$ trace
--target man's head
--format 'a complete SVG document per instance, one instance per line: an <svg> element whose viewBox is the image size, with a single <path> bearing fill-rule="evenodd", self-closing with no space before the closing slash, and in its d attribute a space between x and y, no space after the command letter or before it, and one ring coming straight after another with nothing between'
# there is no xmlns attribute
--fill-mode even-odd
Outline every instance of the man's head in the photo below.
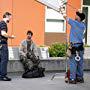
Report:
<svg viewBox="0 0 90 90"><path fill-rule="evenodd" d="M76 14L75 20L79 21L79 22L84 20L85 18L85 14L83 13L81 13L77 11Z"/></svg>
<svg viewBox="0 0 90 90"><path fill-rule="evenodd" d="M33 32L29 30L27 32L27 39L31 40L32 36L33 36Z"/></svg>
<svg viewBox="0 0 90 90"><path fill-rule="evenodd" d="M3 15L3 17L6 21L8 24L11 18L11 13L7 12L6 11Z"/></svg>

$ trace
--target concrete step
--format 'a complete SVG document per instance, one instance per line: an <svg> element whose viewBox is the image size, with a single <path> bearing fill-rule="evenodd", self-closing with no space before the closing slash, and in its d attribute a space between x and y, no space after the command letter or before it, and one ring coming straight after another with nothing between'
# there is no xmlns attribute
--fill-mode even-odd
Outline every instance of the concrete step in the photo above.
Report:
<svg viewBox="0 0 90 90"><path fill-rule="evenodd" d="M47 69L45 70L47 71L64 71L65 70L67 61L65 57L60 58L62 57L50 57L46 59L41 59L41 66ZM8 68L8 72L22 72L23 71L23 67L20 61L19 56L19 51L18 47L14 47L14 48L9 47L9 57ZM90 48L85 48L84 63L84 70L90 70Z"/></svg>
<svg viewBox="0 0 90 90"><path fill-rule="evenodd" d="M45 68L47 72L48 71L65 71L66 66L66 62L67 62L64 57L63 59L61 58L49 58L47 59L41 60L41 66ZM8 64L8 72L22 72L23 71L23 67L20 61L18 60L10 60ZM85 59L84 62L84 70L90 70L90 59Z"/></svg>

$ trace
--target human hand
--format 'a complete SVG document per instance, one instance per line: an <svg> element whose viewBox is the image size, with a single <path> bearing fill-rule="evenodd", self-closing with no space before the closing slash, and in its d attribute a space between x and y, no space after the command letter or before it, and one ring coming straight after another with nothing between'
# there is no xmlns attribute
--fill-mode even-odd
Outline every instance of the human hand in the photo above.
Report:
<svg viewBox="0 0 90 90"><path fill-rule="evenodd" d="M12 35L11 38L12 39L16 38L16 36Z"/></svg>
<svg viewBox="0 0 90 90"><path fill-rule="evenodd" d="M82 13L82 10L81 9L77 9L76 12Z"/></svg>

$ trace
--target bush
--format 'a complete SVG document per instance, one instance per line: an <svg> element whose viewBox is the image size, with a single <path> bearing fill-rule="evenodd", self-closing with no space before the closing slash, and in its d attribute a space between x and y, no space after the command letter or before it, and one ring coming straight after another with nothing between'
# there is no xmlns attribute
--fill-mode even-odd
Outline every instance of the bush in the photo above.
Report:
<svg viewBox="0 0 90 90"><path fill-rule="evenodd" d="M90 47L90 45L84 45L84 47Z"/></svg>
<svg viewBox="0 0 90 90"><path fill-rule="evenodd" d="M50 57L64 57L66 54L66 44L55 43L53 44L49 47L49 51Z"/></svg>

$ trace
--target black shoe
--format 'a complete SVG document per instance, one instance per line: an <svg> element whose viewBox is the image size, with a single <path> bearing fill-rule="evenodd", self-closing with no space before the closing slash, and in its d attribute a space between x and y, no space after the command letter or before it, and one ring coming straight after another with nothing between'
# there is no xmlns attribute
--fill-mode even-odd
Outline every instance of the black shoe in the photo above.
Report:
<svg viewBox="0 0 90 90"><path fill-rule="evenodd" d="M72 84L76 84L76 80L73 79L68 81L70 82L68 83Z"/></svg>
<svg viewBox="0 0 90 90"><path fill-rule="evenodd" d="M80 83L84 83L84 79L82 78L77 78L76 81Z"/></svg>
<svg viewBox="0 0 90 90"><path fill-rule="evenodd" d="M0 81L11 81L11 78L9 78L6 76L4 77L0 77Z"/></svg>

